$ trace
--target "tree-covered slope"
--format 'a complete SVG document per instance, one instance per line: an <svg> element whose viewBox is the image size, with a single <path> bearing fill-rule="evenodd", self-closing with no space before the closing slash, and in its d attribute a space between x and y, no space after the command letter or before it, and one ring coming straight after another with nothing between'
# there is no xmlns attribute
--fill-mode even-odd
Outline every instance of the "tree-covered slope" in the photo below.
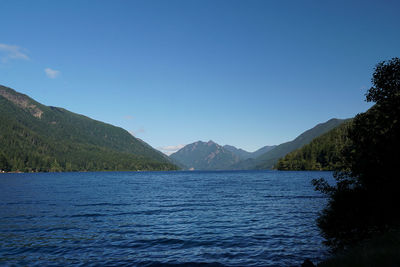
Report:
<svg viewBox="0 0 400 267"><path fill-rule="evenodd" d="M0 86L0 170L11 171L91 171L114 170L167 170L176 168L168 158L142 141L137 139L121 128L97 121L81 115L73 113L61 108L52 107L43 105L24 95L4 86Z"/></svg>
<svg viewBox="0 0 400 267"><path fill-rule="evenodd" d="M291 152L279 160L276 166L277 170L338 170L342 168L343 164L343 158L342 151L348 142L348 131L351 126L351 120L344 123L324 134L314 139L308 144L296 150Z"/></svg>
<svg viewBox="0 0 400 267"><path fill-rule="evenodd" d="M307 130L292 141L284 143L279 145L273 149L255 159L257 160L250 162L253 164L255 164L249 168L262 169L269 169L273 168L280 158L284 157L287 154L311 142L315 138L329 131L343 123L346 120L338 119L332 119L328 121L317 125L311 129Z"/></svg>

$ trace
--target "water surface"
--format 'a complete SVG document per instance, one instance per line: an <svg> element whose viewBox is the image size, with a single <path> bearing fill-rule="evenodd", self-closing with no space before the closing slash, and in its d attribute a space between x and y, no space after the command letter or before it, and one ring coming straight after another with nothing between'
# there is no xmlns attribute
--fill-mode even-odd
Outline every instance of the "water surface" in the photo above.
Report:
<svg viewBox="0 0 400 267"><path fill-rule="evenodd" d="M321 244L322 239L315 224L317 214L326 202L324 196L314 191L310 183L312 178L333 177L331 172L236 171L232 172L135 172L0 174L0 265L42 265L129 266L183 265L250 266L299 266L306 257L318 262L327 251Z"/></svg>

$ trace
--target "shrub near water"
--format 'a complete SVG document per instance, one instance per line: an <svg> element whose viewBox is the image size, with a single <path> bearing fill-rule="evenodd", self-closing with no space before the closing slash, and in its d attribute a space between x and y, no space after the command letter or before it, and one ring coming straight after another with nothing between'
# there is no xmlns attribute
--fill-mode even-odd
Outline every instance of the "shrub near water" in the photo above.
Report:
<svg viewBox="0 0 400 267"><path fill-rule="evenodd" d="M356 266L365 267L388 266L399 266L400 260L400 231L390 231L382 236L376 237L360 244L346 253L338 255L335 257L327 260L317 265L320 267L334 267L338 266L347 267L358 267Z"/></svg>
<svg viewBox="0 0 400 267"><path fill-rule="evenodd" d="M337 181L336 186L331 186L323 179L313 181L316 189L325 193L329 196L329 203L323 211L317 221L326 242L333 250L346 249L358 244L372 236L384 233L400 225L400 216L397 203L400 203L400 182L398 170L400 143L400 58L395 58L389 61L379 63L376 67L372 80L373 86L366 94L366 101L377 103L366 112L358 115L354 118L352 127L349 131L349 142L345 148L343 153L346 172L339 172L334 175Z"/></svg>

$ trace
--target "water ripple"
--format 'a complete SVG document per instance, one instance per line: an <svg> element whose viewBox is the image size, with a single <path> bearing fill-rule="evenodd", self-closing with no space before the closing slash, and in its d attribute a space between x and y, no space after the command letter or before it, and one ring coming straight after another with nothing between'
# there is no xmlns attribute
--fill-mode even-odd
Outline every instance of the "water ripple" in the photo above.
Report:
<svg viewBox="0 0 400 267"><path fill-rule="evenodd" d="M326 250L321 244L322 239L315 224L317 214L326 201L325 197L314 191L310 183L312 178L331 177L331 172L258 172L159 172L137 173L132 172L114 173L74 173L58 174L56 179L50 174L20 174L16 175L6 174L0 176L0 254L0 265L59 266L217 266L299 266L306 257L316 262L323 257Z"/></svg>

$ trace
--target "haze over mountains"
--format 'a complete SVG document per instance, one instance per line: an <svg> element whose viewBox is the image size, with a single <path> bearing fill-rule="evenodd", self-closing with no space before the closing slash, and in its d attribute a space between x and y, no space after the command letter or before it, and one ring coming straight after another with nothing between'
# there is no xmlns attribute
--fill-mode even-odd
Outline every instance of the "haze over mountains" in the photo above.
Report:
<svg viewBox="0 0 400 267"><path fill-rule="evenodd" d="M64 109L40 104L27 96L5 86L0 86L0 171L76 171L135 170L168 170L177 169L170 159L141 140L134 137L124 129L91 119Z"/></svg>
<svg viewBox="0 0 400 267"><path fill-rule="evenodd" d="M170 158L184 166L188 169L201 170L239 170L262 169L272 169L280 158L297 149L309 143L315 138L328 132L342 124L346 120L336 119L331 119L324 123L319 124L301 134L293 140L276 146L266 146L252 153L229 145L222 146L212 141L204 142L200 141L187 145L178 151L170 155Z"/></svg>

